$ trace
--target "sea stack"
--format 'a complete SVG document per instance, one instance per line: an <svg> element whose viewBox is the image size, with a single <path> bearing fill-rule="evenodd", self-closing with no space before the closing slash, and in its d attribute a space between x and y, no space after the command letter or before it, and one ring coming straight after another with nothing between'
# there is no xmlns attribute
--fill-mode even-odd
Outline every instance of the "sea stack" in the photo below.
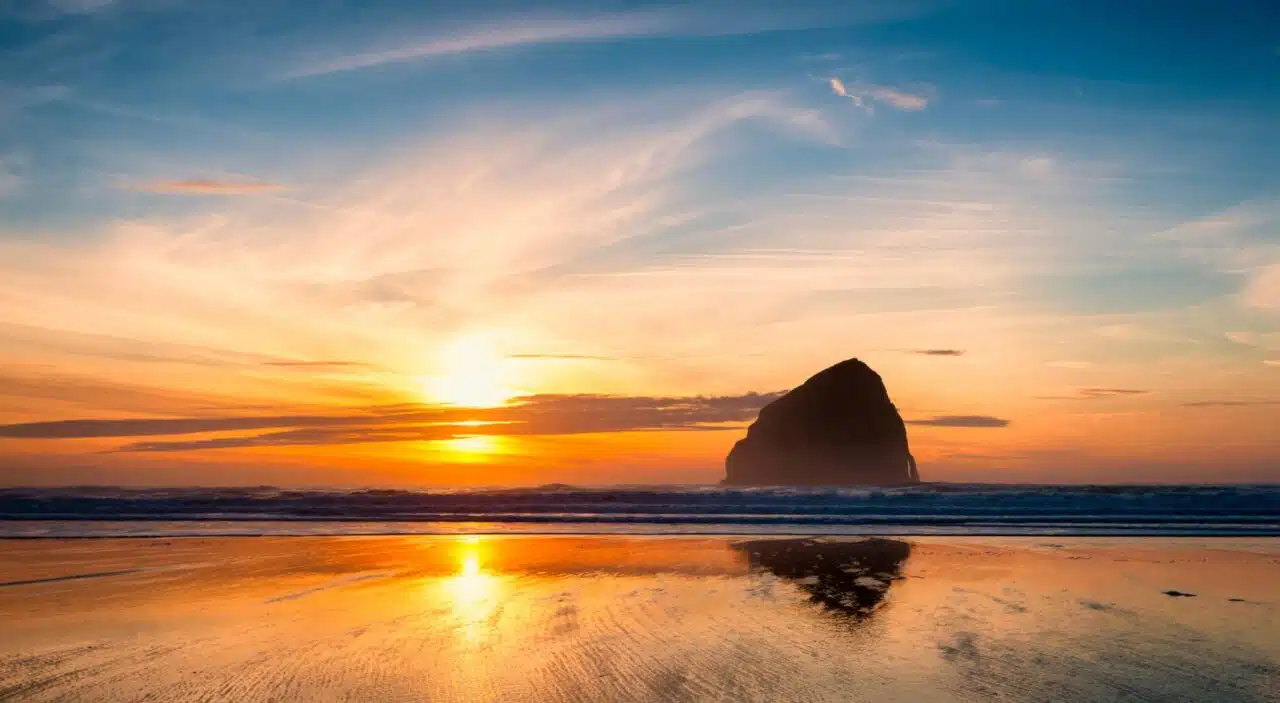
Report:
<svg viewBox="0 0 1280 703"><path fill-rule="evenodd" d="M746 437L736 443L727 458L724 485L821 485L906 484L919 482L916 465L910 453L905 426L880 376L862 361L850 358L818 373L798 387L762 408L755 422L748 429Z"/></svg>

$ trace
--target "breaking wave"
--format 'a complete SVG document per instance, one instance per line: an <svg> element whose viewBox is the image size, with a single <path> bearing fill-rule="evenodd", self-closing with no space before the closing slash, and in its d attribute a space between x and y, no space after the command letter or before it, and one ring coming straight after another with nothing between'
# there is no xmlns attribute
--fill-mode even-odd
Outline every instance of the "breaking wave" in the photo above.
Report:
<svg viewBox="0 0 1280 703"><path fill-rule="evenodd" d="M88 487L0 489L0 536L58 536L208 534L329 534L497 532L558 533L922 534L1065 535L1280 535L1280 487L1267 485L1095 486L961 484L935 483L904 487L813 488L731 488L715 486L664 486L579 487L556 484L534 488L424 490L289 490L269 487L150 489Z"/></svg>

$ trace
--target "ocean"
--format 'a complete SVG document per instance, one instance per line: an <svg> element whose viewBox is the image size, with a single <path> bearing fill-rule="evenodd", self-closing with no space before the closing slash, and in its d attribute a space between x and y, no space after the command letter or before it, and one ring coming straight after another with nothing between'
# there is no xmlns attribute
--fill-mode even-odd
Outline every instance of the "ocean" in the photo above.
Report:
<svg viewBox="0 0 1280 703"><path fill-rule="evenodd" d="M788 487L652 486L579 487L562 485L520 488L413 490L291 490L268 487L236 488L127 488L105 487L0 489L0 537L43 537L438 534L731 534L1029 536L1280 536L1280 485L1016 485L929 483L903 487L801 488Z"/></svg>

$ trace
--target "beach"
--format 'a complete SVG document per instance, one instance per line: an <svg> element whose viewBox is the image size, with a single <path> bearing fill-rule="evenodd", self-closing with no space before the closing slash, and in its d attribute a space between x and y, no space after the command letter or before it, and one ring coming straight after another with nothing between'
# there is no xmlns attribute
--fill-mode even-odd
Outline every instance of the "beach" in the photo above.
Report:
<svg viewBox="0 0 1280 703"><path fill-rule="evenodd" d="M1266 538L918 537L885 538L558 536L456 536L20 539L0 540L0 699L43 701L227 700L398 701L629 701L1276 700L1280 694L1280 542Z"/></svg>

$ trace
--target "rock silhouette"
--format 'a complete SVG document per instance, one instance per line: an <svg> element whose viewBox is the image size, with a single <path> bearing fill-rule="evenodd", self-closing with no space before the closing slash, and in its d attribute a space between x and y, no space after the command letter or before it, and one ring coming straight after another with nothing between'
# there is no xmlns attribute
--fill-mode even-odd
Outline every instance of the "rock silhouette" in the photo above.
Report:
<svg viewBox="0 0 1280 703"><path fill-rule="evenodd" d="M909 450L905 424L890 399L881 377L861 360L848 359L818 373L798 387L762 408L756 421L748 428L747 436L737 442L727 457L725 485L841 485L918 483L918 471Z"/></svg>
<svg viewBox="0 0 1280 703"><path fill-rule="evenodd" d="M734 548L746 553L751 568L764 569L779 577L796 582L809 594L810 601L838 614L861 619L867 617L884 598L893 582L901 579L901 566L911 553L909 543L896 540L873 538L859 541L822 541L811 539L764 539L735 544Z"/></svg>

